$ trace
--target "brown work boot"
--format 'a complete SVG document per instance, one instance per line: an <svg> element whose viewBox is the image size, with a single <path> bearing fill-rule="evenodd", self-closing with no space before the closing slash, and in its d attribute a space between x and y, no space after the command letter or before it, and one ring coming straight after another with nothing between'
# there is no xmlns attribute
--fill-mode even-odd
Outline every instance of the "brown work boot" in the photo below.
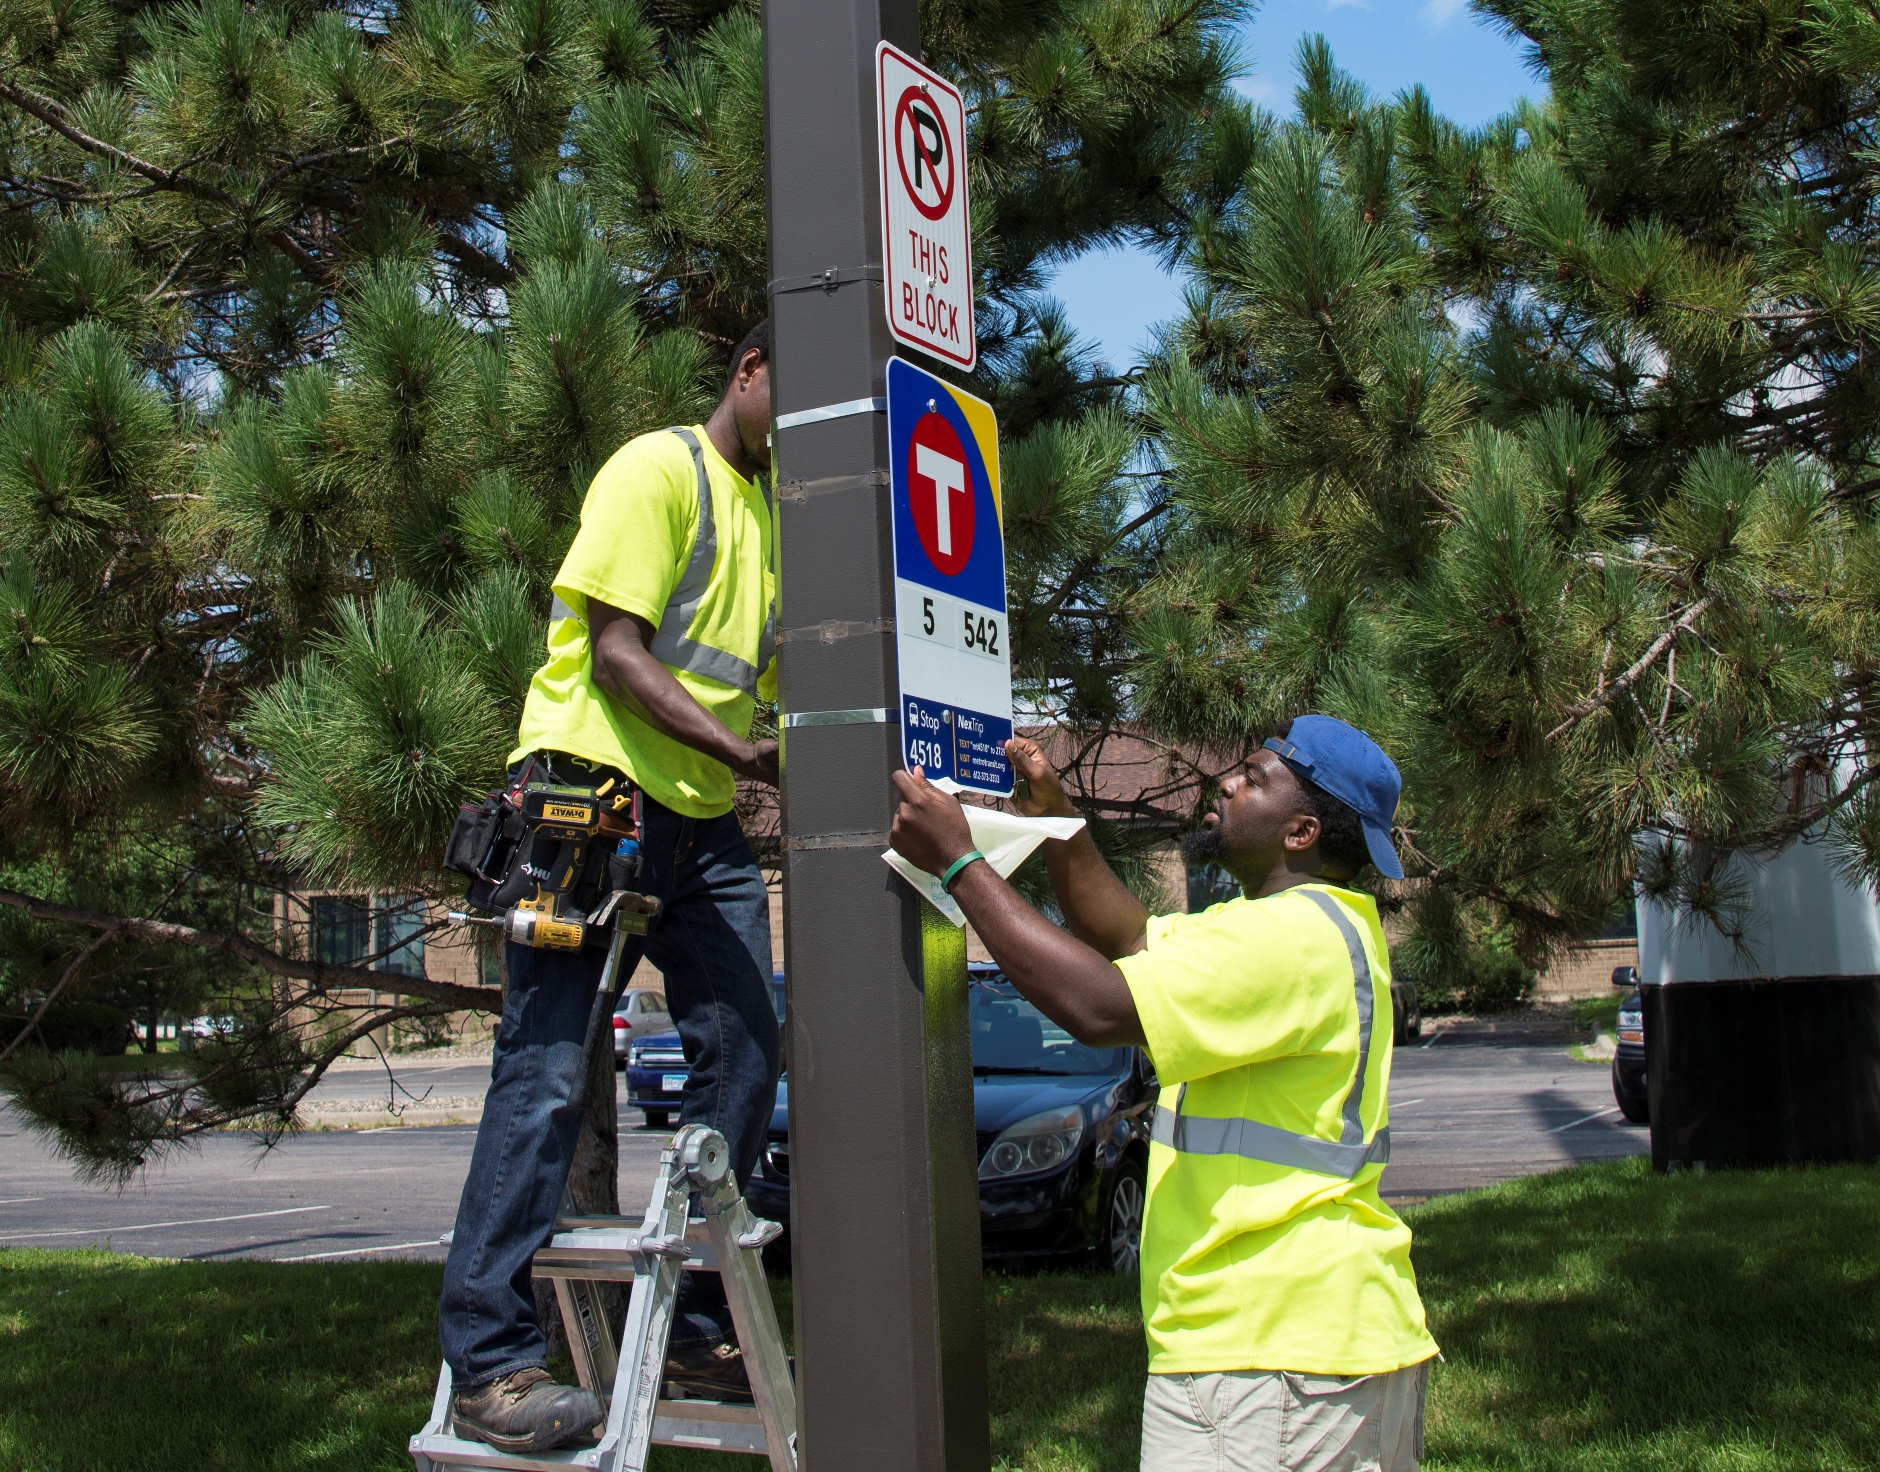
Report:
<svg viewBox="0 0 1880 1472"><path fill-rule="evenodd" d="M669 1354L665 1368L665 1392L669 1397L675 1388L689 1397L716 1401L748 1404L754 1401L740 1348L734 1344L723 1341L675 1348Z"/></svg>
<svg viewBox="0 0 1880 1472"><path fill-rule="evenodd" d="M506 1452L542 1452L569 1444L596 1431L606 1420L598 1397L583 1388L556 1384L544 1369L530 1366L478 1387L453 1393L452 1422L457 1435L482 1441Z"/></svg>

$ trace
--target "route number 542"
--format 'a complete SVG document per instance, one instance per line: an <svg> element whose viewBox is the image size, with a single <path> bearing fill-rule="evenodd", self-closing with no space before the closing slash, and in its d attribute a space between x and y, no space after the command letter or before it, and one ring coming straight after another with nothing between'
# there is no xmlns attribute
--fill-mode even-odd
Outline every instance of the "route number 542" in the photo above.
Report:
<svg viewBox="0 0 1880 1472"><path fill-rule="evenodd" d="M997 656L1001 653L998 640L999 631L997 619L976 614L971 608L962 609L962 647L990 656Z"/></svg>

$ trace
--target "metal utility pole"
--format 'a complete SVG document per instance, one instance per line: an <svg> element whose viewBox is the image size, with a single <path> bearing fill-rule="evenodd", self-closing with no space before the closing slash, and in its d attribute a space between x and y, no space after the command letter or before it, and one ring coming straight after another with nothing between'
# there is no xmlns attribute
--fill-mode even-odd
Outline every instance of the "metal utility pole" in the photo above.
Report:
<svg viewBox="0 0 1880 1472"><path fill-rule="evenodd" d="M764 15L773 400L780 521L780 681L785 714L783 808L795 1318L802 1468L812 1472L979 1472L990 1464L970 1043L963 938L881 862L894 802L888 774L900 763L884 367L893 350L883 304L874 60L881 39L919 55L918 0L766 0Z"/></svg>

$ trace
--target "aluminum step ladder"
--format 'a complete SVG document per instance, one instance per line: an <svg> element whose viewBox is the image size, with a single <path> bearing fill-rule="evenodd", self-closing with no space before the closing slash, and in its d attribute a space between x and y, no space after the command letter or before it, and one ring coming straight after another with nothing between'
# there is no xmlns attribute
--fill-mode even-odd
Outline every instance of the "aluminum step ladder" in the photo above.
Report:
<svg viewBox="0 0 1880 1472"><path fill-rule="evenodd" d="M607 1415L598 1444L541 1453L510 1453L454 1434L451 1422L451 1373L447 1363L440 1372L430 1419L408 1445L418 1472L455 1472L482 1469L547 1472L573 1468L605 1472L645 1472L652 1444L767 1455L772 1472L796 1472L796 1401L793 1381L761 1260L762 1248L781 1234L780 1224L754 1218L737 1187L723 1135L705 1126L682 1127L663 1152L647 1212L638 1224L625 1217L563 1216L550 1242L533 1257L533 1275L553 1280L579 1383L600 1396ZM755 1404L661 1398L662 1379L683 1270L721 1274ZM632 1283L621 1343L616 1347L596 1284ZM695 1194L703 1215L688 1216Z"/></svg>

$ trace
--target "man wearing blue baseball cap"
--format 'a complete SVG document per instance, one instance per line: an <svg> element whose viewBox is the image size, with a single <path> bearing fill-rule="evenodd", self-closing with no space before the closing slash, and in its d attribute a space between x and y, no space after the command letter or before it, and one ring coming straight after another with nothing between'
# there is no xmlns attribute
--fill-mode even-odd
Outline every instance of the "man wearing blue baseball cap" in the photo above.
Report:
<svg viewBox="0 0 1880 1472"><path fill-rule="evenodd" d="M962 808L917 772L894 774L902 800L891 832L895 850L945 883L1008 978L1041 1011L1088 1046L1146 1046L1163 1087L1153 1124L1142 1251L1142 1301L1150 1354L1141 1446L1143 1472L1238 1472L1242 1469L1414 1469L1420 1456L1431 1340L1410 1263L1410 1232L1377 1194L1389 1147L1387 1099L1392 1037L1389 956L1373 898L1348 886L1367 865L1403 877L1389 837L1402 784L1394 764L1366 733L1326 715L1293 719L1222 783L1220 802L1183 846L1192 862L1215 861L1240 883L1243 897L1192 915L1153 916L1105 865L1087 831L1044 848L1065 929L1042 917L974 851ZM1037 744L1020 738L1006 748L1031 797L1016 804L1029 815L1077 815Z"/></svg>

